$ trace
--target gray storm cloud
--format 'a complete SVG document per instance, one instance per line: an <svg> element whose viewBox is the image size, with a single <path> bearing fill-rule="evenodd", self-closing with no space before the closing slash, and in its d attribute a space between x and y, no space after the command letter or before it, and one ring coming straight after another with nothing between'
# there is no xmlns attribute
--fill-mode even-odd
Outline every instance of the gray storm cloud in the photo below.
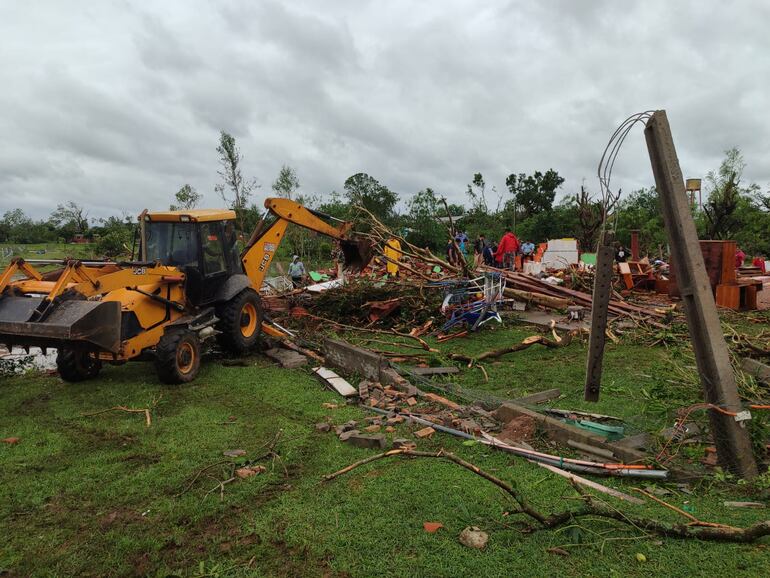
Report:
<svg viewBox="0 0 770 578"><path fill-rule="evenodd" d="M698 176L717 166L726 148L739 145L748 164L746 177L765 187L770 181L768 91L770 72L770 5L765 2L598 2L576 1L510 2L364 2L360 1L290 2L259 1L69 2L33 1L0 3L0 212L19 206L38 219L66 199L89 206L92 217L166 206L181 184L190 183L203 193L206 205L222 205L213 191L218 180L216 146L220 129L234 134L245 157L244 173L263 183L256 200L266 195L282 163L297 168L304 192L322 194L341 189L345 178L358 171L370 173L405 198L428 185L458 203L475 171L502 192L506 174L555 168L566 178L562 193L573 191L583 183L596 190L596 164L611 133L626 115L651 108L667 108L685 175ZM653 182L640 130L630 136L615 169L613 183L627 191Z"/></svg>

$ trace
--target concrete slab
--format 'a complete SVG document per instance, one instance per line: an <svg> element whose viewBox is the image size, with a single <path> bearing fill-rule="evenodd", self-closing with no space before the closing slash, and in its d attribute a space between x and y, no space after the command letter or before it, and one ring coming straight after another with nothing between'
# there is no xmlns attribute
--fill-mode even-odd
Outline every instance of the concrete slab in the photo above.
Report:
<svg viewBox="0 0 770 578"><path fill-rule="evenodd" d="M307 357L294 351L278 348L265 350L265 355L281 364L282 368L292 369L304 366L308 363Z"/></svg>
<svg viewBox="0 0 770 578"><path fill-rule="evenodd" d="M590 323L584 320L574 321L567 321L565 317L561 315L556 315L550 312L538 310L530 310L519 314L516 318L517 321L543 327L549 328L552 320L556 320L556 329L562 331L569 331L577 329L583 330L587 332L590 330Z"/></svg>

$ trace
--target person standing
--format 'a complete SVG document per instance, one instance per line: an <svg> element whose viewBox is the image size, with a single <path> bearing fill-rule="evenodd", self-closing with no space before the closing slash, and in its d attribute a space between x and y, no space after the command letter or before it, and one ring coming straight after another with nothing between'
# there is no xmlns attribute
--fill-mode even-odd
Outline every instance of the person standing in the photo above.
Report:
<svg viewBox="0 0 770 578"><path fill-rule="evenodd" d="M483 260L486 266L495 266L495 259L494 255L497 249L497 246L492 244L487 244L483 250Z"/></svg>
<svg viewBox="0 0 770 578"><path fill-rule="evenodd" d="M383 253L386 258L386 270L389 275L395 277L399 276L399 261L402 255L400 241L395 238L391 238L386 242Z"/></svg>
<svg viewBox="0 0 770 578"><path fill-rule="evenodd" d="M628 253L624 246L621 243L616 250L615 259L617 263L625 263L628 258Z"/></svg>
<svg viewBox="0 0 770 578"><path fill-rule="evenodd" d="M484 255L484 251L487 245L485 235L480 233L474 243L474 264L477 269L482 263Z"/></svg>
<svg viewBox="0 0 770 578"><path fill-rule="evenodd" d="M517 238L510 228L506 228L505 233L499 242L497 250L495 254L495 260L499 267L509 269L515 269L515 257L519 249L519 242Z"/></svg>
<svg viewBox="0 0 770 578"><path fill-rule="evenodd" d="M527 240L521 246L521 253L524 261L530 261L534 258L535 245L531 241Z"/></svg>
<svg viewBox="0 0 770 578"><path fill-rule="evenodd" d="M738 269L744 265L745 257L746 259L746 254L739 248L737 248L735 255L735 268Z"/></svg>
<svg viewBox="0 0 770 578"><path fill-rule="evenodd" d="M302 286L302 282L305 275L306 274L304 264L300 260L298 255L294 255L290 264L288 268L289 275L295 288L298 288Z"/></svg>

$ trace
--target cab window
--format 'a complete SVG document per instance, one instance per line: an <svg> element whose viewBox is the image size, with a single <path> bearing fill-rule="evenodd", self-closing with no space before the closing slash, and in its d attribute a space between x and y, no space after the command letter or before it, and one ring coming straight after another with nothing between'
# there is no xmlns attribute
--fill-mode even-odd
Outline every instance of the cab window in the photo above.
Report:
<svg viewBox="0 0 770 578"><path fill-rule="evenodd" d="M210 223L202 223L200 228L201 232L201 245L203 249L204 275L209 275L226 272L226 265L224 253L224 248L221 223L215 222Z"/></svg>
<svg viewBox="0 0 770 578"><path fill-rule="evenodd" d="M197 243L195 239L195 226L191 223L167 222L151 222L146 225L145 239L147 247L146 251L147 261L160 261L163 265L177 266L181 267L186 266L198 267L197 250Z"/></svg>

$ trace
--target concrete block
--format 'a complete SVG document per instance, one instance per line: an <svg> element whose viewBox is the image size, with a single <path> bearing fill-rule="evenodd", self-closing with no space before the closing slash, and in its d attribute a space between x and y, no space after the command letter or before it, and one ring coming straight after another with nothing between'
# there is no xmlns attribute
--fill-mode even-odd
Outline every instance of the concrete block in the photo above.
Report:
<svg viewBox="0 0 770 578"><path fill-rule="evenodd" d="M340 369L349 374L357 373L370 380L379 381L381 368L386 364L383 356L353 345L341 340L326 338L323 345L324 355L327 364Z"/></svg>
<svg viewBox="0 0 770 578"><path fill-rule="evenodd" d="M609 450L613 452L622 460L629 463L643 461L647 458L646 454L630 448L607 442L604 437L596 435L552 417L538 413L522 406L510 403L504 403L493 414L499 421L506 423L523 415L531 417L537 425L538 429L542 430L552 439L566 445L569 439L585 444Z"/></svg>
<svg viewBox="0 0 770 578"><path fill-rule="evenodd" d="M741 366L742 370L751 375L757 380L765 384L770 384L770 365L768 365L756 360L748 358L743 358L741 361Z"/></svg>
<svg viewBox="0 0 770 578"><path fill-rule="evenodd" d="M360 431L358 430L349 430L345 431L339 435L339 439L344 442L344 441L348 441L351 437L355 436L360 435Z"/></svg>
<svg viewBox="0 0 770 578"><path fill-rule="evenodd" d="M386 445L386 439L385 435L381 434L368 435L357 433L348 437L345 441L357 447L372 449L384 449Z"/></svg>
<svg viewBox="0 0 770 578"><path fill-rule="evenodd" d="M393 440L393 449L415 449L416 445L413 441L403 438L397 438Z"/></svg>

